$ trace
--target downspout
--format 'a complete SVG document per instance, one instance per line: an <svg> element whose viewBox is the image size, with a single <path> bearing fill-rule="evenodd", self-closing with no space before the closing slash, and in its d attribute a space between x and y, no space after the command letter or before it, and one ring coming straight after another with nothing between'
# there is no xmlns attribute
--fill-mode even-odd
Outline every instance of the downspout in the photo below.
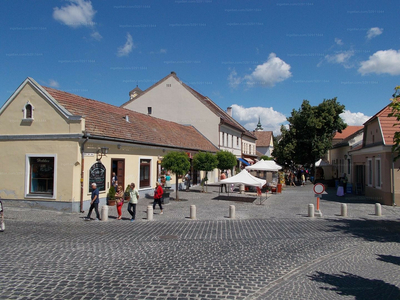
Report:
<svg viewBox="0 0 400 300"><path fill-rule="evenodd" d="M394 169L394 157L393 153L391 154L392 158L392 205L395 206L396 206L395 201L395 182L394 178L395 174Z"/></svg>
<svg viewBox="0 0 400 300"><path fill-rule="evenodd" d="M81 146L81 176L80 180L81 184L80 203L80 212L82 213L84 212L83 207L83 197L84 191L83 193L84 187L84 151L84 147L86 143L89 139L88 135L87 137L86 135L86 140L84 140Z"/></svg>

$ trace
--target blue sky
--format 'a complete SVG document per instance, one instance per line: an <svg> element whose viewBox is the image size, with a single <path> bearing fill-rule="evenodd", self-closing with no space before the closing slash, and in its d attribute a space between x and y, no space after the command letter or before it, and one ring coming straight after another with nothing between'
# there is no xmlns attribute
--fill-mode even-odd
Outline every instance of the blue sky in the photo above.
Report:
<svg viewBox="0 0 400 300"><path fill-rule="evenodd" d="M1 69L0 102L4 103L26 77L32 77L41 84L119 106L130 98L128 92L138 85L144 90L174 70L181 80L215 102L223 109L233 105L234 117L248 129L253 130L260 116L264 130L273 130L276 135L293 109L299 109L303 100L307 99L313 105L334 97L347 108L343 117L349 125L360 125L388 104L395 86L400 85L400 32L397 23L400 7L397 0L379 1L369 0L301 1L284 0L274 1L158 0L143 1L101 0L39 0L35 1L3 0L0 4L0 30L1 36L0 61Z"/></svg>

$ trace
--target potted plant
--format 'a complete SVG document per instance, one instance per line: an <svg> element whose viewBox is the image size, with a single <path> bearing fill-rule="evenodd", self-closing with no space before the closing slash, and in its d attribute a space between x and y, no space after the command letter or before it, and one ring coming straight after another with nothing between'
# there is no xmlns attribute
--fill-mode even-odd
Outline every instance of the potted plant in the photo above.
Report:
<svg viewBox="0 0 400 300"><path fill-rule="evenodd" d="M111 186L107 195L108 201L108 205L111 206L115 206L116 202L115 196L116 192L114 186Z"/></svg>
<svg viewBox="0 0 400 300"><path fill-rule="evenodd" d="M130 198L130 193L131 189L129 184L128 184L125 190L124 194L124 198L127 202Z"/></svg>

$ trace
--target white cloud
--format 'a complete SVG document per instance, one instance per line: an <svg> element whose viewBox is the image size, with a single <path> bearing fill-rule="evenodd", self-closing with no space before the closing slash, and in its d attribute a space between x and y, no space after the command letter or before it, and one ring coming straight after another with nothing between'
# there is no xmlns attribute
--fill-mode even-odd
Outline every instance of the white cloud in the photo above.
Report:
<svg viewBox="0 0 400 300"><path fill-rule="evenodd" d="M103 38L98 31L94 31L93 33L92 31L91 37L98 41L99 41Z"/></svg>
<svg viewBox="0 0 400 300"><path fill-rule="evenodd" d="M400 75L400 50L397 51L392 49L387 50L383 50L375 52L372 56L370 56L368 60L360 63L361 65L357 71L363 75L370 73L382 74L386 73L392 75Z"/></svg>
<svg viewBox="0 0 400 300"><path fill-rule="evenodd" d="M117 56L121 57L122 56L128 56L130 52L132 52L133 49L137 47L133 44L133 40L132 37L128 32L127 35L127 40L124 46L123 46L119 48L118 47L118 51Z"/></svg>
<svg viewBox="0 0 400 300"><path fill-rule="evenodd" d="M252 74L244 76L244 80L246 81L247 85L251 87L255 85L260 85L269 87L273 87L277 83L285 80L291 77L293 75L290 71L291 66L282 60L278 57L277 57L275 53L270 53L268 60L261 65L258 65L255 69Z"/></svg>
<svg viewBox="0 0 400 300"><path fill-rule="evenodd" d="M236 75L238 74L234 68L229 75L228 78L228 82L229 84L232 88L236 88L242 81L242 79Z"/></svg>
<svg viewBox="0 0 400 300"><path fill-rule="evenodd" d="M64 6L60 8L56 7L53 10L53 18L61 23L76 28L81 26L92 27L94 24L93 19L96 12L92 6L91 1L79 0L69 0L69 5Z"/></svg>
<svg viewBox="0 0 400 300"><path fill-rule="evenodd" d="M49 84L50 87L57 88L60 86L58 82L56 80L52 79L50 79L48 84Z"/></svg>
<svg viewBox="0 0 400 300"><path fill-rule="evenodd" d="M374 28L370 28L367 33L367 39L369 40L377 36L378 36L383 33L383 28L373 27Z"/></svg>
<svg viewBox="0 0 400 300"><path fill-rule="evenodd" d="M341 39L337 38L335 38L335 43L338 45L343 45L344 44Z"/></svg>
<svg viewBox="0 0 400 300"><path fill-rule="evenodd" d="M259 119L259 117L264 131L273 131L275 136L276 135L280 134L280 128L282 123L286 122L286 116L281 113L274 110L273 107L250 107L246 108L236 104L231 105L232 109L232 114L235 119L243 126L250 131L253 131L256 127Z"/></svg>
<svg viewBox="0 0 400 300"><path fill-rule="evenodd" d="M161 49L158 51L151 51L150 54L166 54L167 53L167 49Z"/></svg>
<svg viewBox="0 0 400 300"><path fill-rule="evenodd" d="M347 125L352 126L359 126L363 125L366 121L370 119L372 117L367 116L360 112L354 113L350 112L349 110L345 110L340 116L344 121Z"/></svg>
<svg viewBox="0 0 400 300"><path fill-rule="evenodd" d="M352 50L347 50L349 51L345 51L331 55L326 55L322 61L316 66L320 67L323 62L323 61L327 61L328 63L339 64L343 65L345 68L349 68L353 67L353 65L349 63L349 59L354 55L354 51Z"/></svg>

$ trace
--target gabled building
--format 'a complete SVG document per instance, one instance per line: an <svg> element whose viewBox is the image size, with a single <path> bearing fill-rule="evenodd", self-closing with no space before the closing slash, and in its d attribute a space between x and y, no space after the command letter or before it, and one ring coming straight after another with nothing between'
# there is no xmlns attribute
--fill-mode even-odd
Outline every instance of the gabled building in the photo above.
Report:
<svg viewBox="0 0 400 300"><path fill-rule="evenodd" d="M247 159L252 161L257 157L256 152L256 139L255 135L247 130L232 117L232 108L228 108L226 112L210 99L198 92L181 81L177 76L175 72L171 73L144 91L133 90L130 94L130 100L124 103L121 107L181 124L189 124L193 126L215 145L221 150L231 151L238 159ZM214 174L214 178L209 178L212 180L218 180L218 174Z"/></svg>
<svg viewBox="0 0 400 300"><path fill-rule="evenodd" d="M17 89L0 109L0 161L3 171L0 175L1 188L0 197L4 200L17 205L68 211L80 211L88 209L92 182L96 182L100 192L101 203L105 203L113 171L117 175L119 183L124 187L134 181L142 196L152 191L161 172L161 162L164 155L170 151L184 151L190 156L200 151L216 152L219 150L193 126L179 124L101 102L39 85L33 78L27 78Z"/></svg>
<svg viewBox="0 0 400 300"><path fill-rule="evenodd" d="M399 130L399 126L394 126L397 122L395 117L388 116L391 111L391 107L387 106L380 111L364 123L364 131L362 143L359 147L348 152L351 157L352 169L354 170L352 174L352 182L355 184L357 193L361 193L370 198L372 198L381 203L387 205L400 205L400 160L393 161L394 156L391 150L394 143L393 139L395 132Z"/></svg>
<svg viewBox="0 0 400 300"><path fill-rule="evenodd" d="M261 122L260 117L257 126L253 132L257 139L256 144L256 150L263 155L271 157L272 156L272 152L274 148L273 136L273 132L271 131L264 131Z"/></svg>

